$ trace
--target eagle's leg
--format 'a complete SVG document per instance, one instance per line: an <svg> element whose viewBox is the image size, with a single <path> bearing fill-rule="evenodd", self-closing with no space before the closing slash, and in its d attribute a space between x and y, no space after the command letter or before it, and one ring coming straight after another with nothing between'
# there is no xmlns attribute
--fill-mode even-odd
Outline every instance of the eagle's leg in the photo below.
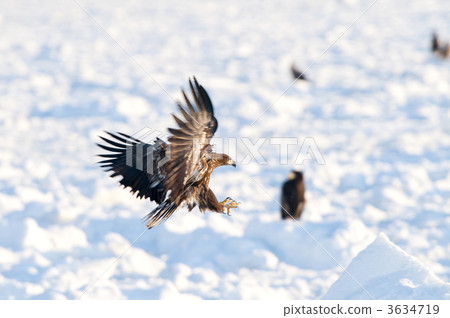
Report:
<svg viewBox="0 0 450 318"><path fill-rule="evenodd" d="M235 208L241 203L237 202L229 197L227 197L224 201L220 202L220 204L222 207L222 212L226 213L225 212L226 210L227 215L230 215L230 209Z"/></svg>

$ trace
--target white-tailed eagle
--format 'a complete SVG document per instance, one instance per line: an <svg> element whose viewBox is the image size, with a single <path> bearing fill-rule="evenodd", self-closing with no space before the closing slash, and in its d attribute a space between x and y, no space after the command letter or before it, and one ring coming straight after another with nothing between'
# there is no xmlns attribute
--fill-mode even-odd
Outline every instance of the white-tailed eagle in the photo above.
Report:
<svg viewBox="0 0 450 318"><path fill-rule="evenodd" d="M218 127L218 123L215 117L212 103L205 89L194 78L193 82L189 80L193 104L182 89L185 105L177 103L181 116L172 115L178 127L168 129L171 134L166 143L158 137L151 145L131 136L121 133L107 133L109 137L99 137L107 143L97 145L109 153L98 155L105 159L99 162L106 171L112 171L111 177L121 176L120 184L127 188L139 198L148 198L159 205L145 217L146 225L149 229L167 219L179 208L186 206L190 211L197 206L201 212L210 211L229 214L230 208L236 208L238 203L228 197L220 203L213 192L208 186L213 170L219 166L228 165L236 166L235 161L225 154L213 153L210 141Z"/></svg>
<svg viewBox="0 0 450 318"><path fill-rule="evenodd" d="M303 179L303 173L299 171L292 171L289 175L288 180L283 184L282 188L282 192L281 205L282 205L281 214L282 219L299 219L301 215L306 202L305 197L305 187Z"/></svg>

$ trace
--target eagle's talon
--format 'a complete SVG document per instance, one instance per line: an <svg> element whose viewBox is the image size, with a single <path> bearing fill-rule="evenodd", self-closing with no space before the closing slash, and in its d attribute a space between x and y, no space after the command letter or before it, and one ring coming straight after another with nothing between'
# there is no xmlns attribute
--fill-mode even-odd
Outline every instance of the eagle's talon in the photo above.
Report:
<svg viewBox="0 0 450 318"><path fill-rule="evenodd" d="M222 213L226 214L230 216L230 209L235 208L237 208L240 203L236 201L229 197L227 197L224 201L220 202L220 203L222 207Z"/></svg>

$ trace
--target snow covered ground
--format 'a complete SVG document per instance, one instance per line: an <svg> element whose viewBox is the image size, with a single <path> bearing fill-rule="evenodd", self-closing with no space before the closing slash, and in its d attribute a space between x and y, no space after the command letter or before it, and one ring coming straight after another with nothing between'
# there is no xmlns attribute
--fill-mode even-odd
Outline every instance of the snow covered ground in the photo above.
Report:
<svg viewBox="0 0 450 318"><path fill-rule="evenodd" d="M316 1L189 1L76 1L25 1L0 3L0 223L0 299L166 299L170 298L239 299L398 298L450 298L450 224L450 61L437 60L429 50L432 29L450 41L450 4L446 1L376 1L340 0ZM209 90L220 126L215 136L235 138L237 146L225 147L240 165L217 169L210 184L219 198L232 197L242 203L232 216L181 211L162 225L146 232L141 220L155 204L135 199L96 165L98 135L104 130L134 134L145 128L164 132L173 122L169 114L175 111L174 102L192 74ZM305 172L308 203L300 223L280 221L279 188L294 164ZM325 160L297 160L304 140L313 140ZM289 68L293 61L313 82L291 84ZM264 141L259 150L264 162L251 158L243 140ZM274 137L297 139L299 144L290 146L286 157L280 152Z"/></svg>
<svg viewBox="0 0 450 318"><path fill-rule="evenodd" d="M385 299L389 300L396 299L450 299L450 284L445 283L434 275L430 270L426 268L415 258L409 255L396 246L382 233L379 237L368 247L355 257L346 270L327 292L323 299Z"/></svg>

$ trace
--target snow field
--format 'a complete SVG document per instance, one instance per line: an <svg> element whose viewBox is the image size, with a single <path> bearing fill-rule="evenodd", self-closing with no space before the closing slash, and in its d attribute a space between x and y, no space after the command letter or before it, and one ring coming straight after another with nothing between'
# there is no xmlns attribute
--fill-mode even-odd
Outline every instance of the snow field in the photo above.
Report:
<svg viewBox="0 0 450 318"><path fill-rule="evenodd" d="M450 40L449 5L439 1L378 1L334 45L327 49L371 3L364 1L328 1L325 5L306 1L274 2L191 2L187 4L172 0L163 2L78 2L87 12L72 2L32 1L0 4L0 25L5 34L0 43L0 154L0 299L276 299L365 298L367 294L345 275L345 267L374 298L449 298L450 256L450 132L449 127L450 71L448 62L436 59L428 50L433 28ZM180 87L187 87L187 77L193 75L209 90L219 122L218 138L252 139L278 137L298 138L299 145L290 146L287 164L281 164L277 146L266 142L259 149L266 163L238 162L238 168L218 168L210 183L219 198L230 196L242 203L230 216L180 211L163 225L145 232L141 219L155 204L137 200L99 169L96 163L98 135L107 130L133 134L145 128L164 132L173 122L169 115L175 111L174 99L180 98ZM325 165L306 159L299 168L305 172L308 202L301 223L279 221L280 186L295 163L302 142L311 136L323 156ZM282 95L291 82L289 67L293 60L313 82L296 83ZM249 150L241 143L229 153L243 161Z"/></svg>

